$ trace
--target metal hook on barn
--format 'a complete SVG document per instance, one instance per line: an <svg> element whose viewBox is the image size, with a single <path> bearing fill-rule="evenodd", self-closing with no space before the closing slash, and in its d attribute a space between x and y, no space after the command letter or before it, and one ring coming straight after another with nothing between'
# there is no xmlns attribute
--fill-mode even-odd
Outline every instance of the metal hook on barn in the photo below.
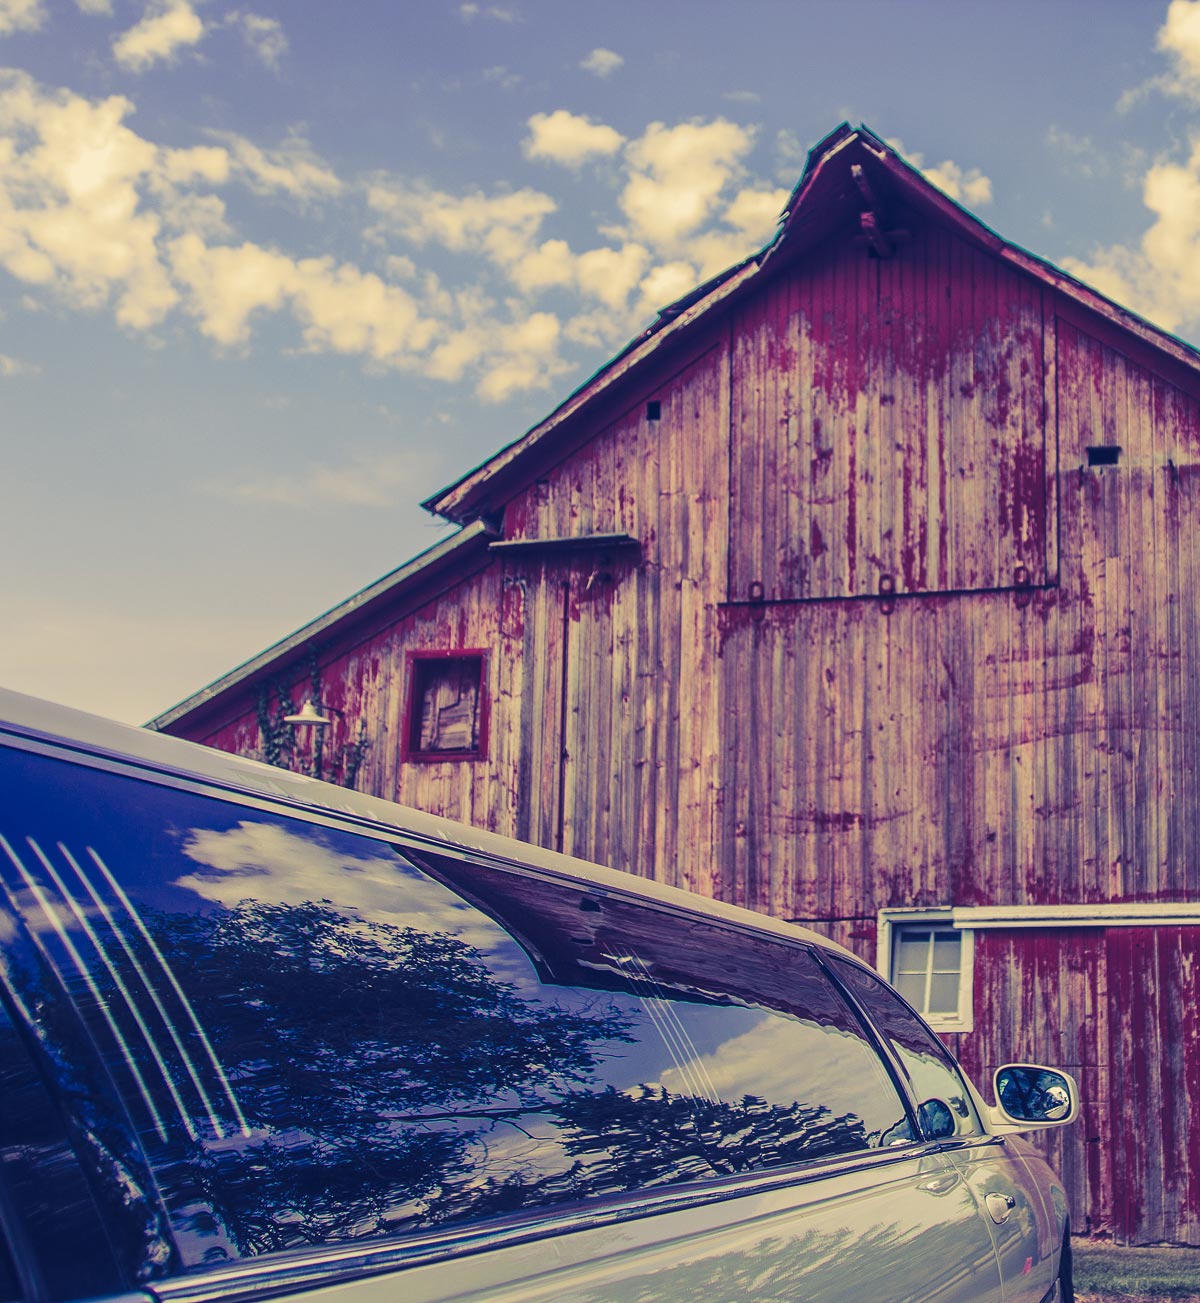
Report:
<svg viewBox="0 0 1200 1303"><path fill-rule="evenodd" d="M894 611L896 603L896 591L894 575L888 574L882 574L879 580L879 589L880 599L879 608L882 614L889 615Z"/></svg>

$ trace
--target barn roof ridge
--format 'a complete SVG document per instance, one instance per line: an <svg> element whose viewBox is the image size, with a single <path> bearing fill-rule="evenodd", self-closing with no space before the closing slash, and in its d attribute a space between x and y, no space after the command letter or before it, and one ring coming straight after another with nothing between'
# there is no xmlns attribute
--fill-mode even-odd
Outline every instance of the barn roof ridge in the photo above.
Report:
<svg viewBox="0 0 1200 1303"><path fill-rule="evenodd" d="M894 147L867 126L844 121L810 148L801 176L791 192L774 235L766 245L659 310L654 321L589 376L537 424L421 503L428 512L462 524L496 507L488 501L488 487L515 479L521 465L596 399L645 365L666 345L699 325L702 319L790 256L799 256L828 232L817 225L807 240L804 227L822 216L810 210L823 201L828 205L838 196L819 194L820 186L834 182L824 175L838 155L857 144L867 152L888 183L900 186L906 199L1011 265L1058 291L1169 358L1200 374L1200 350L1089 286L1045 258L1000 235L966 207L940 189Z"/></svg>

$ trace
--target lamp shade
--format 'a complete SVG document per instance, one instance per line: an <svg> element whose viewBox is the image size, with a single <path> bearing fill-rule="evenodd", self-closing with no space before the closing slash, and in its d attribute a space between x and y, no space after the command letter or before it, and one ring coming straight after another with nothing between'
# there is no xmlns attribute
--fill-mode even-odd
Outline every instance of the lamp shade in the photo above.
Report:
<svg viewBox="0 0 1200 1303"><path fill-rule="evenodd" d="M308 698L304 703L301 709L298 713L290 715L284 717L284 722L293 725L311 725L319 728L327 726L332 722L329 718L321 714L312 698Z"/></svg>

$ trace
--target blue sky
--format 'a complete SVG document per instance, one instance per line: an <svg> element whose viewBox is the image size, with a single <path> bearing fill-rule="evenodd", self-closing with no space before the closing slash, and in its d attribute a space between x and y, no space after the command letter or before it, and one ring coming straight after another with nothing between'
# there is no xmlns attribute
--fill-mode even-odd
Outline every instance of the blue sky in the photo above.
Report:
<svg viewBox="0 0 1200 1303"><path fill-rule="evenodd" d="M524 431L651 320L656 309L765 242L810 146L844 119L868 124L1002 235L1058 263L1189 340L1200 341L1200 0L1009 0L803 0L679 1L479 0L278 0L0 0L0 403L4 471L0 517L0 684L138 723L160 712L447 534L417 503Z"/></svg>

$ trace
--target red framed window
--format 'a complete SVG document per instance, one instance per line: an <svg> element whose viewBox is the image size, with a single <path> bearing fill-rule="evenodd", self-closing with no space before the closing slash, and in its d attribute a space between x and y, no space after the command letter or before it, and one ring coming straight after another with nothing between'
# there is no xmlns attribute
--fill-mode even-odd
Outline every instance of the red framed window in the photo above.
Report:
<svg viewBox="0 0 1200 1303"><path fill-rule="evenodd" d="M486 755L488 706L486 688L487 657L482 650L458 651L414 651L408 653L408 687L404 733L404 752L406 760L480 759Z"/></svg>

